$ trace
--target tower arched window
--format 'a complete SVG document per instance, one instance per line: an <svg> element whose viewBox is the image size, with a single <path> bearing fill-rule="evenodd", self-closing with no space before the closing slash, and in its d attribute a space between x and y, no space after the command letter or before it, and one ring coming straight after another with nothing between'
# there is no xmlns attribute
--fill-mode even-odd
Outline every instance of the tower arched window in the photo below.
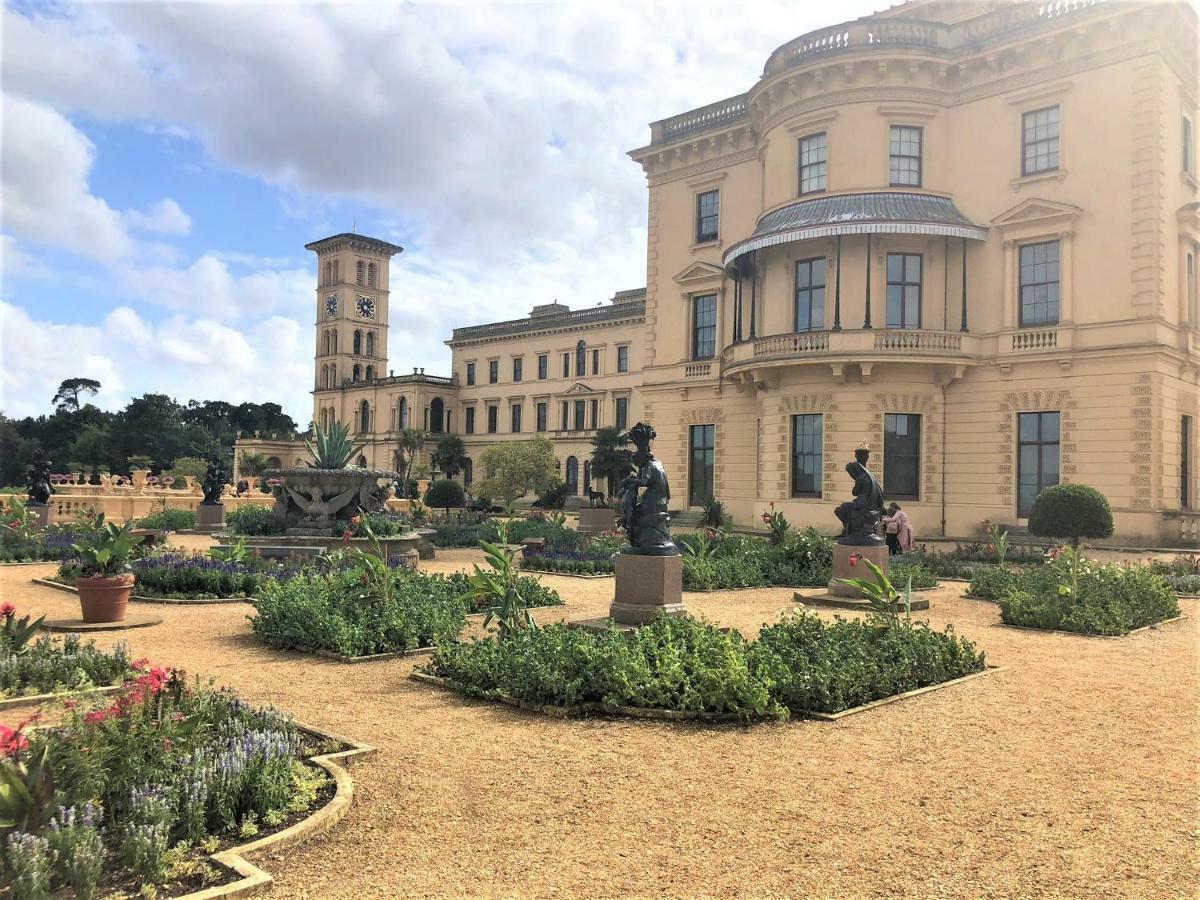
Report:
<svg viewBox="0 0 1200 900"><path fill-rule="evenodd" d="M584 341L580 340L576 345L575 360L575 373L577 378L583 376L586 372L586 346Z"/></svg>
<svg viewBox="0 0 1200 900"><path fill-rule="evenodd" d="M323 268L323 284L328 285L333 283L333 265L332 261L326 261Z"/></svg>
<svg viewBox="0 0 1200 900"><path fill-rule="evenodd" d="M354 330L352 342L352 351L354 355L361 355L362 351L362 332L358 330Z"/></svg>
<svg viewBox="0 0 1200 900"><path fill-rule="evenodd" d="M375 355L375 336L374 332L368 332L366 335L366 355L372 357Z"/></svg>
<svg viewBox="0 0 1200 900"><path fill-rule="evenodd" d="M409 412L407 398L401 397L399 403L399 428L404 429L408 427Z"/></svg>
<svg viewBox="0 0 1200 900"><path fill-rule="evenodd" d="M359 364L354 364L352 371L352 382L359 382L361 379L361 369Z"/></svg>
<svg viewBox="0 0 1200 900"><path fill-rule="evenodd" d="M332 341L331 331L327 329L323 332L322 345L322 349L323 355L331 355Z"/></svg>
<svg viewBox="0 0 1200 900"><path fill-rule="evenodd" d="M362 432L370 432L370 409L368 401L363 400L360 405L360 409L359 422L360 426L359 430Z"/></svg>
<svg viewBox="0 0 1200 900"><path fill-rule="evenodd" d="M377 268L375 263L369 263L367 266L367 285L373 287L377 285Z"/></svg>
<svg viewBox="0 0 1200 900"><path fill-rule="evenodd" d="M568 488L568 492L572 495L578 494L579 490L579 467L577 458L574 456L569 456L566 462L566 481Z"/></svg>
<svg viewBox="0 0 1200 900"><path fill-rule="evenodd" d="M356 265L356 283L359 285L363 285L365 280L365 261L359 260Z"/></svg>
<svg viewBox="0 0 1200 900"><path fill-rule="evenodd" d="M337 380L337 368L336 364L330 364L330 387L336 387L338 383Z"/></svg>
<svg viewBox="0 0 1200 900"><path fill-rule="evenodd" d="M332 353L336 355L338 351L338 334L336 330L332 332L332 338L331 343Z"/></svg>
<svg viewBox="0 0 1200 900"><path fill-rule="evenodd" d="M373 365L367 365L365 373L365 377L367 381L373 381L375 377L375 370Z"/></svg>

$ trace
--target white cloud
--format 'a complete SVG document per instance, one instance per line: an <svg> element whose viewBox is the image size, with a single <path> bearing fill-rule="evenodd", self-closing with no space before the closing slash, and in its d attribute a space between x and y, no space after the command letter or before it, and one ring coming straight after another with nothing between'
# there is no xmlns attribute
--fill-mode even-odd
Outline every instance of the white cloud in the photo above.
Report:
<svg viewBox="0 0 1200 900"><path fill-rule="evenodd" d="M126 222L131 228L156 233L181 236L189 234L191 230L192 220L176 201L170 198L165 198L155 203L151 204L144 210L126 210L123 215Z"/></svg>
<svg viewBox="0 0 1200 900"><path fill-rule="evenodd" d="M283 316L269 316L244 332L207 319L177 315L157 323L148 322L128 307L117 307L98 325L66 325L35 319L25 309L0 302L0 409L14 417L44 413L59 382L68 377L91 377L101 382L103 388L94 402L106 408L121 408L130 397L150 392L167 393L182 402L192 399L224 399L232 402L273 400L280 403L303 426L312 415L308 389L313 377L307 326Z"/></svg>
<svg viewBox="0 0 1200 900"><path fill-rule="evenodd" d="M150 303L170 309L204 314L217 320L234 320L244 317L257 317L268 313L285 312L297 316L313 304L313 275L305 268L282 269L253 267L244 274L234 274L226 260L215 254L206 254L186 268L163 266L138 267L131 264L122 265L117 271L122 284L136 296Z"/></svg>
<svg viewBox="0 0 1200 900"><path fill-rule="evenodd" d="M130 253L134 244L124 227L119 213L89 191L88 178L95 157L93 144L59 112L6 91L0 101L2 105L4 144L0 164L5 229L28 241L63 246L85 257L107 261Z"/></svg>

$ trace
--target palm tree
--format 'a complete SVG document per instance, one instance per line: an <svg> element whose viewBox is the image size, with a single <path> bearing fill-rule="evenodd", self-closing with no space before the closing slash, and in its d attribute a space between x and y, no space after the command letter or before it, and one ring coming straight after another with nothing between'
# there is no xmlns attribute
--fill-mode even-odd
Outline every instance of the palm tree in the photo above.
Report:
<svg viewBox="0 0 1200 900"><path fill-rule="evenodd" d="M397 448L395 452L397 470L401 473L404 488L407 492L408 485L417 456L424 445L426 434L421 429L413 428L405 428L400 431L397 441Z"/></svg>
<svg viewBox="0 0 1200 900"><path fill-rule="evenodd" d="M615 427L605 427L598 430L592 439L591 470L593 479L604 478L609 496L620 481L634 469L633 451L628 449L629 441L628 434Z"/></svg>
<svg viewBox="0 0 1200 900"><path fill-rule="evenodd" d="M438 440L433 457L435 464L447 478L452 479L459 475L465 468L469 460L463 440L456 434L444 434Z"/></svg>

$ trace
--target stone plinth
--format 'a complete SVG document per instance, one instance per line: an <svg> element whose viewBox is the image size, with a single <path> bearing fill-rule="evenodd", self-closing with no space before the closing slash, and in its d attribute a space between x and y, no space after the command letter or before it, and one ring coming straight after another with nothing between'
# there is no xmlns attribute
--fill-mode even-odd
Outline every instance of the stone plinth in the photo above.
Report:
<svg viewBox="0 0 1200 900"><path fill-rule="evenodd" d="M223 503L202 503L197 505L197 531L215 531L222 530L225 526L225 508Z"/></svg>
<svg viewBox="0 0 1200 900"><path fill-rule="evenodd" d="M26 509L35 524L41 527L46 527L51 523L53 507L51 504L42 504L28 503Z"/></svg>
<svg viewBox="0 0 1200 900"><path fill-rule="evenodd" d="M616 581L615 596L610 608L610 617L620 625L642 625L661 615L685 615L682 599L682 559L681 555L655 556L619 553L614 555Z"/></svg>
<svg viewBox="0 0 1200 900"><path fill-rule="evenodd" d="M833 556L833 575L828 585L828 591L832 596L862 599L863 595L857 588L839 583L838 579L852 579L856 578L871 579L873 575L869 568L862 562L866 558L881 568L886 576L888 572L889 551L885 543L874 546L858 546L835 544ZM852 564L851 556L856 558L856 564Z"/></svg>
<svg viewBox="0 0 1200 900"><path fill-rule="evenodd" d="M577 531L581 534L598 534L614 530L616 522L615 509L604 507L585 507L579 508L578 515Z"/></svg>

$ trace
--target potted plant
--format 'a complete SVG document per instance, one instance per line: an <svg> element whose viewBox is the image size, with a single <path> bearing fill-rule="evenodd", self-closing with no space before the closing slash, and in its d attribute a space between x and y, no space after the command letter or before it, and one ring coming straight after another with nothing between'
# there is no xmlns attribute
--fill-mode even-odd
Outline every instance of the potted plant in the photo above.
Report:
<svg viewBox="0 0 1200 900"><path fill-rule="evenodd" d="M119 526L105 520L104 513L99 513L94 521L88 535L82 542L73 544L73 548L78 555L81 574L74 584L78 589L83 621L87 623L118 622L124 620L135 579L129 564L138 543L131 534L132 522Z"/></svg>

